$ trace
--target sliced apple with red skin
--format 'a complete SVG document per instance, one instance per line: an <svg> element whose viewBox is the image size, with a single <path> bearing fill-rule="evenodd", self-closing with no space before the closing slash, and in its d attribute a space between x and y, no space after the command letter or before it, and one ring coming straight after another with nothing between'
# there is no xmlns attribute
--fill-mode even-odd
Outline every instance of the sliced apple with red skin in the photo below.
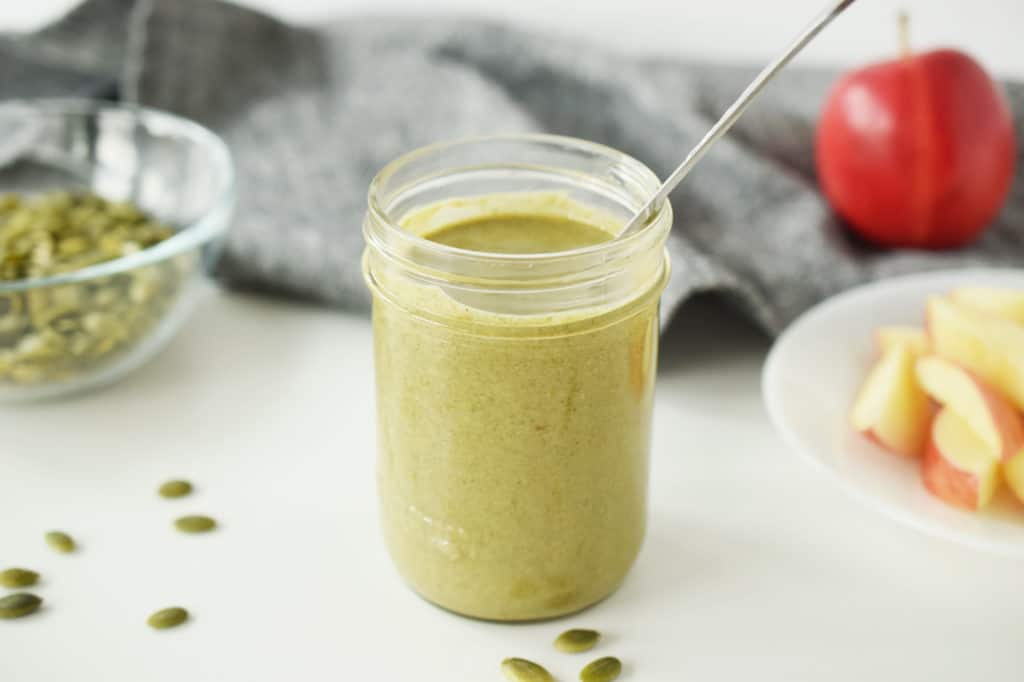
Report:
<svg viewBox="0 0 1024 682"><path fill-rule="evenodd" d="M997 489L999 480L999 461L966 422L949 408L944 408L935 417L922 461L922 477L925 487L934 495L948 504L966 509L977 510L988 505Z"/></svg>
<svg viewBox="0 0 1024 682"><path fill-rule="evenodd" d="M963 287L950 292L950 297L955 303L1011 321L1018 324L1024 325L1024 291L997 288L977 287Z"/></svg>
<svg viewBox="0 0 1024 682"><path fill-rule="evenodd" d="M907 344L897 344L885 351L867 377L854 404L851 416L853 427L889 451L912 457L920 456L928 433L931 411L929 399L917 383L915 372L915 356Z"/></svg>
<svg viewBox="0 0 1024 682"><path fill-rule="evenodd" d="M894 345L906 344L915 355L924 355L930 352L930 343L927 333L922 329L911 326L884 326L876 329L876 340L879 348L883 353Z"/></svg>
<svg viewBox="0 0 1024 682"><path fill-rule="evenodd" d="M988 448L993 455L1003 460L1008 460L1024 452L1024 421L1012 405L985 382L970 371L946 359L936 356L928 356L917 360L916 369L919 383L927 394L966 421L972 430Z"/></svg>
<svg viewBox="0 0 1024 682"><path fill-rule="evenodd" d="M1024 503L1024 450L1010 459L1003 462L1003 475L1009 487L1017 498Z"/></svg>
<svg viewBox="0 0 1024 682"><path fill-rule="evenodd" d="M1024 410L1024 326L979 311L946 298L931 298L927 306L927 326L933 352L970 370L1008 399L1020 410Z"/></svg>

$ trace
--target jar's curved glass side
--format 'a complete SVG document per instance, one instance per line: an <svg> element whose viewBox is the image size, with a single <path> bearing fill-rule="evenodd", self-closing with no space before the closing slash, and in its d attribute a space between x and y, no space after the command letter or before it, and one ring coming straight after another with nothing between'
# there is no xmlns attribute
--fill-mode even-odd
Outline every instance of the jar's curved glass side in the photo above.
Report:
<svg viewBox="0 0 1024 682"><path fill-rule="evenodd" d="M454 156L432 149L410 155L413 166L393 165L387 171L395 181L388 203L373 196L364 228L368 244L363 267L373 295L378 421L378 480L382 520L387 546L401 574L417 592L445 608L475 617L499 620L527 620L565 615L604 598L619 585L635 559L644 535L653 392L658 340L658 302L670 271L663 244L672 220L667 203L652 224L630 239L564 252L517 257L440 248L422 236L471 211L484 216L496 206L536 217L541 206L593 216L609 212L606 230L611 234L657 178L619 153L582 142L529 136L462 143ZM420 235L402 230L403 215L437 215ZM624 199L622 178L634 178L631 202ZM495 172L495 155L509 159L504 173ZM460 165L467 157L489 161L472 167ZM555 159L568 167L536 168Z"/></svg>

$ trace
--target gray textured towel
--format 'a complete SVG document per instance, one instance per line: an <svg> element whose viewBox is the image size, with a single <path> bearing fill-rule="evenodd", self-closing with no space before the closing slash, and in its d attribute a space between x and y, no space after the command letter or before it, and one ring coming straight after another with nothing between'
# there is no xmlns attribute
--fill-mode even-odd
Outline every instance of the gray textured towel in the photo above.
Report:
<svg viewBox="0 0 1024 682"><path fill-rule="evenodd" d="M675 165L753 75L752 70L665 61L627 59L588 45L477 21L397 18L346 20L311 29L291 26L261 14L208 0L91 0L40 34L0 39L0 97L78 92L102 93L112 84L124 99L184 114L223 133L235 154L240 172L240 208L219 273L225 282L363 309L369 304L358 267L366 187L376 171L389 160L419 145L466 135L516 131L547 131L595 140L626 151L664 175ZM812 151L813 122L833 74L793 69L782 75L673 196L677 219L669 243L675 271L664 302L669 316L692 292L724 291L768 331L776 332L808 305L856 283L898 273L971 264L1024 265L1024 181L1019 173L1010 201L995 226L973 248L951 253L883 252L847 237L816 190ZM1007 86L1023 138L1024 85Z"/></svg>

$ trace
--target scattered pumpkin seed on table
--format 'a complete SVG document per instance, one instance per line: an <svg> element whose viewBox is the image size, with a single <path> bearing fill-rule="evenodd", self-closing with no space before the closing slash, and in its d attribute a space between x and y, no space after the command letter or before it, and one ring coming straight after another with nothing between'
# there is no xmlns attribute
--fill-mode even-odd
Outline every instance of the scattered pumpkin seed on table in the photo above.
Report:
<svg viewBox="0 0 1024 682"><path fill-rule="evenodd" d="M185 496L189 494L193 491L193 486L189 481L183 480L171 480L162 484L158 490L159 495L165 498L177 498Z"/></svg>
<svg viewBox="0 0 1024 682"><path fill-rule="evenodd" d="M66 379L99 366L118 353L128 349L149 332L176 300L182 284L198 265L198 255L191 253L107 276L79 282L0 294L0 383L30 384ZM130 203L109 201L92 194L57 191L31 196L12 194L0 195L0 282L35 279L68 273L138 252L174 236L174 230L150 218Z"/></svg>
<svg viewBox="0 0 1024 682"><path fill-rule="evenodd" d="M527 660L519 658L507 658L501 662L501 669L506 678L511 682L553 682L553 678L549 672L544 668L537 664Z"/></svg>
<svg viewBox="0 0 1024 682"><path fill-rule="evenodd" d="M604 657L591 662L580 671L579 678L581 682L611 682L619 677L623 668L620 660L614 657Z"/></svg>
<svg viewBox="0 0 1024 682"><path fill-rule="evenodd" d="M31 586L37 583L39 577L38 573L27 569L13 567L0 572L0 586L7 588L19 588Z"/></svg>
<svg viewBox="0 0 1024 682"><path fill-rule="evenodd" d="M147 624L154 629L165 629L175 627L182 624L188 619L189 615L186 609L179 607L172 607L160 610L150 615L147 620Z"/></svg>
<svg viewBox="0 0 1024 682"><path fill-rule="evenodd" d="M76 544L69 534L61 531L50 531L45 534L45 539L48 545L55 550L62 553L70 553L76 551Z"/></svg>
<svg viewBox="0 0 1024 682"><path fill-rule="evenodd" d="M586 629L570 629L560 634L554 642L554 646L559 650L568 653L578 653L587 651L593 648L597 643L600 637L600 633L594 630Z"/></svg>
<svg viewBox="0 0 1024 682"><path fill-rule="evenodd" d="M187 533L199 533L208 532L214 530L217 525L215 520L210 517L202 515L189 515L177 519L174 523L175 527L180 531Z"/></svg>
<svg viewBox="0 0 1024 682"><path fill-rule="evenodd" d="M7 619L19 618L28 615L37 611L42 603L42 599L34 594L20 592L0 598L0 618Z"/></svg>

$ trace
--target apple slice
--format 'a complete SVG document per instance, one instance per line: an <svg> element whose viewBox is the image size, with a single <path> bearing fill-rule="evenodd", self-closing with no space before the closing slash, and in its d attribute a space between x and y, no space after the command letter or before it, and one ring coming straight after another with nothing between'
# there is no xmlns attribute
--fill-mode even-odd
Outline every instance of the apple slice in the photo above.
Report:
<svg viewBox="0 0 1024 682"><path fill-rule="evenodd" d="M906 344L897 344L888 349L871 370L860 391L853 407L851 418L854 427L886 449L899 454L915 457L920 455L927 436L931 410L928 398L917 383L914 368L915 356Z"/></svg>
<svg viewBox="0 0 1024 682"><path fill-rule="evenodd" d="M1004 477L1008 485L1014 494L1020 501L1024 502L1024 450L1003 462L1003 471Z"/></svg>
<svg viewBox="0 0 1024 682"><path fill-rule="evenodd" d="M979 287L963 287L951 292L950 297L955 303L983 312L1000 317L1013 322L1024 325L1024 291L1006 289Z"/></svg>
<svg viewBox="0 0 1024 682"><path fill-rule="evenodd" d="M1019 409L1024 409L1024 327L1003 319L983 313L945 298L936 297L929 300L927 307L927 325L934 352L972 371L1005 396Z"/></svg>
<svg viewBox="0 0 1024 682"><path fill-rule="evenodd" d="M930 343L927 333L922 329L911 326L884 326L876 329L876 342L883 353L894 345L901 344L906 344L915 355L924 355L930 352Z"/></svg>
<svg viewBox="0 0 1024 682"><path fill-rule="evenodd" d="M966 422L950 409L944 407L933 421L930 437L922 461L922 477L925 487L934 495L948 504L966 509L977 510L989 504L998 486L999 476L999 462L986 445L971 429Z"/></svg>
<svg viewBox="0 0 1024 682"><path fill-rule="evenodd" d="M993 456L1006 460L1012 458L1024 449L1024 422L1011 404L970 371L946 359L936 356L928 356L918 360L916 366L918 381L926 393L967 422L971 429L989 449Z"/></svg>

